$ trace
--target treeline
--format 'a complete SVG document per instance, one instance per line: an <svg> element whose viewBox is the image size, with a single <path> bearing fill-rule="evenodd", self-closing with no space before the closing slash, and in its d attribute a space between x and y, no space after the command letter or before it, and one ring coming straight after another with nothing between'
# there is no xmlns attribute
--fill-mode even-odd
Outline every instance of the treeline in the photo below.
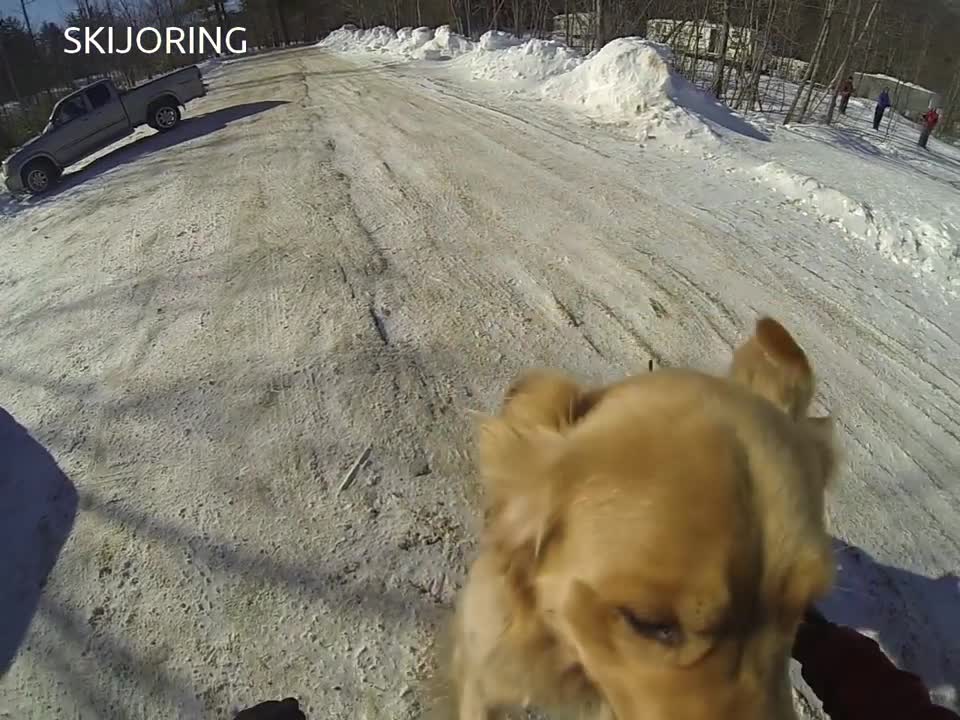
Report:
<svg viewBox="0 0 960 720"><path fill-rule="evenodd" d="M219 28L244 27L247 46L264 48L311 42L347 22L366 28L384 23L393 27L450 24L463 34L475 37L490 29L543 37L561 35L571 42L593 47L617 36L646 34L650 19L676 20L669 32L681 69L727 102L742 107L763 107L762 83L767 81L773 58L800 60L794 81L802 91L782 100L792 119L808 119L813 109L829 108L833 91L844 76L855 71L882 73L938 91L949 116L960 117L960 19L949 5L928 0L78 0L63 22L28 25L29 18L0 17L0 155L41 128L55 99L95 77L109 76L130 85L177 66L203 60L202 56L130 53L123 55L68 55L65 27L142 28L194 27ZM554 17L563 14L568 19L558 25ZM702 42L709 27L710 43Z"/></svg>

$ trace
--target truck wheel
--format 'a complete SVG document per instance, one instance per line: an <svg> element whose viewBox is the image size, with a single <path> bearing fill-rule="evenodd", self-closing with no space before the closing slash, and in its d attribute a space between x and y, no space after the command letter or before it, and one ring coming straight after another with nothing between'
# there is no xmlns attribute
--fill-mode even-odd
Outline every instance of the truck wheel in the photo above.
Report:
<svg viewBox="0 0 960 720"><path fill-rule="evenodd" d="M29 162L22 172L22 177L26 190L31 194L35 195L44 193L52 187L59 178L60 172L53 163L48 160L40 158Z"/></svg>
<svg viewBox="0 0 960 720"><path fill-rule="evenodd" d="M152 127L161 132L169 131L178 125L181 119L181 114L178 105L173 101L164 100L158 103L151 108L149 115L149 123Z"/></svg>

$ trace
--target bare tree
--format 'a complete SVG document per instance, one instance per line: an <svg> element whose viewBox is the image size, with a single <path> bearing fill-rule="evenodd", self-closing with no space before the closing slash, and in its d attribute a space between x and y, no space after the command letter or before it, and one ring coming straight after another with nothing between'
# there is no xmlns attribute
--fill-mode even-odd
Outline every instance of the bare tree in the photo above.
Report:
<svg viewBox="0 0 960 720"><path fill-rule="evenodd" d="M770 0L764 22L764 29L761 37L758 23L755 30L756 34L753 39L752 44L750 74L742 83L738 97L735 103L737 107L752 110L759 99L759 83L761 74L770 44L774 19L776 15L778 4L777 0Z"/></svg>
<svg viewBox="0 0 960 720"><path fill-rule="evenodd" d="M595 0L594 11L595 15L594 19L595 23L595 48L603 47L606 43L605 25L606 15L605 0Z"/></svg>
<svg viewBox="0 0 960 720"><path fill-rule="evenodd" d="M727 61L727 54L730 31L730 0L722 0L722 17L719 42L717 51L718 55L715 78L713 88L713 92L716 97L722 99L724 92L724 73Z"/></svg>
<svg viewBox="0 0 960 720"><path fill-rule="evenodd" d="M21 98L12 69L5 45L2 22L0 20L0 62L4 66L6 74L14 98L20 105Z"/></svg>
<svg viewBox="0 0 960 720"><path fill-rule="evenodd" d="M820 30L814 50L804 75L789 109L784 119L784 125L793 122L795 118L803 119L807 111L812 93L815 79L829 36L834 12L836 5L836 0L827 0ZM799 113L796 112L802 100L802 106Z"/></svg>
<svg viewBox="0 0 960 720"><path fill-rule="evenodd" d="M833 92L826 118L826 124L832 124L837 101L841 86L848 74L850 60L863 41L870 29L883 0L874 0L873 4L864 23L859 29L858 34L854 37L857 28L856 23L851 23L851 41L847 46L842 60L831 82ZM859 17L860 5L861 0L857 0L857 17Z"/></svg>

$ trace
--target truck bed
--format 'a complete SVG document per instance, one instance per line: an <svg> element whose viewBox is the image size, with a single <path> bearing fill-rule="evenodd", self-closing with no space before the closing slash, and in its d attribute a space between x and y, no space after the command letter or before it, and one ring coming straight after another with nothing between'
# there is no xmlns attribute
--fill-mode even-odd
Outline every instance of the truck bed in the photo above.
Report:
<svg viewBox="0 0 960 720"><path fill-rule="evenodd" d="M163 96L173 95L182 106L196 98L204 96L206 92L199 67L193 65L161 75L135 87L121 92L120 97L132 124L136 126L146 122L148 109L151 103Z"/></svg>

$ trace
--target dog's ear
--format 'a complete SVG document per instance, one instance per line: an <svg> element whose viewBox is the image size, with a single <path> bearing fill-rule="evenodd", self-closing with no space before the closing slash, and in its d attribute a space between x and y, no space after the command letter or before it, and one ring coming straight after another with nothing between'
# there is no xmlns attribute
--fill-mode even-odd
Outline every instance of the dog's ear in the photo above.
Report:
<svg viewBox="0 0 960 720"><path fill-rule="evenodd" d="M599 391L586 391L570 377L560 372L549 370L534 370L521 375L507 388L500 410L500 416L518 427L544 427L559 430L571 426L586 414L599 398Z"/></svg>
<svg viewBox="0 0 960 720"><path fill-rule="evenodd" d="M805 417L813 397L815 380L813 371L805 353L786 329L778 321L764 316L756 324L754 333L745 343L735 350L729 374L731 378L769 401L795 419Z"/></svg>
<svg viewBox="0 0 960 720"><path fill-rule="evenodd" d="M476 440L477 458L486 501L488 537L517 559L525 558L534 562L543 544L555 529L563 494L563 473L558 470L558 459L564 446L566 432L589 412L602 397L604 389L586 390L566 374L549 370L534 370L521 375L507 388L498 416L484 418L479 426Z"/></svg>
<svg viewBox="0 0 960 720"><path fill-rule="evenodd" d="M535 560L543 543L550 534L558 518L560 489L553 471L565 440L558 428L516 422L504 417L491 417L482 422L478 430L477 445L477 458L486 501L489 536L501 549L513 555L524 555L530 561Z"/></svg>

